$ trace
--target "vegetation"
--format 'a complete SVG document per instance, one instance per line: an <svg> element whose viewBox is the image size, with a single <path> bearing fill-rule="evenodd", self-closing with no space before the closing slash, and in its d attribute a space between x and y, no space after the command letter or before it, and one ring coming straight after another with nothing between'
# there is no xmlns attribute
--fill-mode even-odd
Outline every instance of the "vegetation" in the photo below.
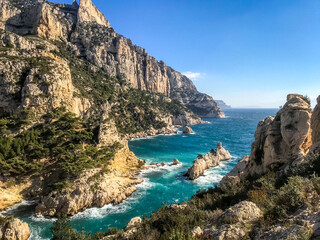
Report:
<svg viewBox="0 0 320 240"><path fill-rule="evenodd" d="M289 228L292 222L288 222L289 216L299 209L302 205L307 204L312 208L317 211L319 210L318 202L320 201L320 155L313 155L302 165L286 174L282 174L271 172L257 179L251 179L241 182L240 186L233 189L229 189L228 193L224 192L218 187L213 188L206 190L201 190L189 201L184 203L179 207L169 206L164 203L164 207L152 213L150 217L144 217L142 224L132 236L130 239L176 239L181 240L198 239L190 237L190 232L194 227L199 226L202 228L214 227L218 225L218 220L224 210L243 200L248 200L254 202L263 212L263 217L251 227L248 237L256 235L257 231L267 231L272 226L279 223L285 224ZM299 239L312 239L312 230L302 226L299 232ZM111 239L122 239L120 232L117 237ZM103 233L103 236L112 235L109 233Z"/></svg>
<svg viewBox="0 0 320 240"><path fill-rule="evenodd" d="M29 123L31 113L21 115L20 117L14 116L8 118L0 119L0 175L5 176L20 176L29 175L38 171L44 170L44 164L49 165L46 169L51 177L49 177L52 187L60 189L67 185L68 180L78 177L85 169L92 168L98 165L102 167L107 166L109 161L114 155L116 150L120 147L119 143L114 144L114 146L99 149L95 146L96 142L94 131L87 123L78 118L73 114L65 111L65 108L59 108L44 116L43 117L43 123L38 124L15 136L9 135L11 129L19 128L21 125Z"/></svg>
<svg viewBox="0 0 320 240"><path fill-rule="evenodd" d="M13 221L14 217L12 216L6 216L4 217L0 216L0 228L7 223L11 221Z"/></svg>
<svg viewBox="0 0 320 240"><path fill-rule="evenodd" d="M111 116L115 121L118 131L123 134L141 132L151 128L160 129L166 127L166 123L159 119L159 116L167 116L168 114L177 115L184 111L189 111L180 102L168 99L164 95L151 93L131 88L130 83L123 77L116 78L108 76L103 70L94 66L87 61L78 58L67 50L59 41L53 43L58 46L59 51L54 50L52 53L68 61L71 72L73 84L79 91L79 96L88 98L94 101L93 108L94 113L100 111L99 107L107 101L112 105ZM96 123L101 119L97 118L91 120Z"/></svg>
<svg viewBox="0 0 320 240"><path fill-rule="evenodd" d="M98 233L92 236L90 233L86 234L84 230L77 232L70 224L70 219L63 215L59 216L58 220L54 222L53 226L51 227L51 231L53 235L53 236L52 240L96 240L101 239L105 236L110 235L115 235L119 233L119 230L118 230L114 228L109 229L107 232L103 233Z"/></svg>

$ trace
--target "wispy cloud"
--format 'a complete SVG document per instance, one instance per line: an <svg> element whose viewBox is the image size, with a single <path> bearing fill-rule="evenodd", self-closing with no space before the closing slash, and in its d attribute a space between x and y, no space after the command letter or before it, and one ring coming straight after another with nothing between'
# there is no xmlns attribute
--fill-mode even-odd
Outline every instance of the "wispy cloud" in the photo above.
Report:
<svg viewBox="0 0 320 240"><path fill-rule="evenodd" d="M189 71L182 73L182 74L189 78L193 80L197 80L203 76L204 75L206 74L202 73L199 73Z"/></svg>

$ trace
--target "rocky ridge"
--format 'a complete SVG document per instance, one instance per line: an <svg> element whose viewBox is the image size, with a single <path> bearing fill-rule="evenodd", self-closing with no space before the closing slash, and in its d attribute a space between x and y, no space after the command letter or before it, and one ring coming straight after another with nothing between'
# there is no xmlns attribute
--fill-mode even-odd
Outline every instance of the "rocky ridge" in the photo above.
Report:
<svg viewBox="0 0 320 240"><path fill-rule="evenodd" d="M198 158L194 160L193 165L192 167L188 169L188 171L186 175L189 179L193 180L197 178L203 174L206 169L212 168L218 166L220 163L220 161L225 161L230 159L231 157L230 153L222 147L222 143L220 141L217 145L216 150L212 150L203 156L198 156Z"/></svg>
<svg viewBox="0 0 320 240"><path fill-rule="evenodd" d="M50 179L46 168L53 163L43 158L44 167L43 171L39 171L37 176L25 176L16 182L15 191L11 191L8 183L12 180L9 175L1 177L0 189L10 195L11 201L0 201L2 210L23 199L41 199L35 213L47 216L54 216L60 213L72 215L89 207L96 206L100 207L109 203L118 204L133 193L141 180L137 178L137 173L143 168L144 162L138 159L129 151L126 139L143 136L172 133L177 132L171 125L186 125L202 123L201 119L179 102L172 100L159 83L152 87L135 87L152 92L133 91L134 82L118 70L120 58L127 57L126 52L109 52L109 56L117 56L118 60L110 61L114 66L112 71L107 70L109 65L104 64L105 69L91 58L93 49L85 51L88 56L83 55L83 47L88 47L92 42L77 44L70 41L85 41L84 36L75 37L86 27L97 32L91 34L101 34L107 39L105 44L117 43L121 39L139 56L138 47L129 44L129 40L117 35L99 10L95 8L91 1L81 1L79 6L76 2L71 5L32 0L25 1L15 0L5 0L0 2L0 97L1 137L19 137L29 130L32 131L46 122L45 117L57 109L62 109L80 118L90 126L95 139L94 147L100 149L118 143L124 147L117 151L106 171L98 167L86 170L70 184L64 185L62 190L47 191ZM192 82L170 68L172 79L180 86L187 84L190 88L195 89ZM9 128L6 124L29 112L33 118L23 120L23 126ZM151 57L153 64L160 64ZM152 73L148 81L154 81ZM84 34L90 37L90 31ZM108 75L117 75L117 79Z"/></svg>
<svg viewBox="0 0 320 240"><path fill-rule="evenodd" d="M106 73L112 76L124 76L131 84L135 88L161 94L179 100L195 113L202 117L224 117L223 113L219 107L212 98L207 95L198 92L192 81L180 73L167 66L163 61L158 62L155 58L148 55L145 49L132 44L131 40L124 37L116 33L103 15L93 4L90 0L81 0L79 5L74 1L73 5L61 4L55 4L40 0L30 0L26 2L18 2L6 0L2 4L2 8L7 10L0 12L0 20L3 25L3 29L22 35L29 34L33 34L51 40L58 40L66 42L70 50L78 56L86 59L96 66L103 69Z"/></svg>

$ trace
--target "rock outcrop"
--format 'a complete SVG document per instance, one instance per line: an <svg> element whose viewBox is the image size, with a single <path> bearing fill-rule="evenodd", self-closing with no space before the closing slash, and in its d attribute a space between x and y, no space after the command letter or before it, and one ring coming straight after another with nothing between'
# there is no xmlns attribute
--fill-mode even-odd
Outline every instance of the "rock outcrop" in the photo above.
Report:
<svg viewBox="0 0 320 240"><path fill-rule="evenodd" d="M244 156L235 166L232 170L223 177L219 184L220 188L224 191L226 192L233 191L236 186L241 183L241 180L243 180L248 176L248 172L247 168L249 159L249 156Z"/></svg>
<svg viewBox="0 0 320 240"><path fill-rule="evenodd" d="M0 225L0 239L3 240L27 240L30 236L30 230L28 224L20 221L19 219L8 219L8 220L1 224Z"/></svg>
<svg viewBox="0 0 320 240"><path fill-rule="evenodd" d="M220 182L220 186L227 191L231 185L235 184L249 176L253 177L260 176L272 170L283 170L285 171L292 166L296 166L303 162L312 144L311 134L312 130L311 118L312 112L309 102L302 95L294 94L289 94L287 97L287 102L278 112L275 117L268 117L259 123L256 130L254 143L252 143L251 152L249 159L246 158L240 161L230 173L225 176ZM319 121L313 118L313 126L317 129ZM314 131L314 139L317 139L317 130ZM316 107L315 116L318 114Z"/></svg>
<svg viewBox="0 0 320 240"><path fill-rule="evenodd" d="M72 5L64 4L55 4L40 0L14 1L14 5L11 1L5 0L1 3L0 18L0 28L22 35L28 35L33 34L51 40L57 40L64 41L69 48L78 56L86 59L98 67L103 69L107 74L113 76L124 77L135 88L165 95L181 102L195 113L202 117L225 117L220 108L210 96L198 92L192 81L185 76L168 66L163 62L149 56L145 49L132 44L131 40L124 37L116 33L111 27L108 21L98 9L93 4L91 0L81 0L79 6L75 1Z"/></svg>
<svg viewBox="0 0 320 240"><path fill-rule="evenodd" d="M247 201L243 201L226 210L222 214L217 221L218 223L216 228L212 229L204 229L201 239L205 239L210 238L208 239L231 240L240 240L245 239L246 234L247 236L248 227L255 222L256 222L263 216L262 212L253 202Z"/></svg>
<svg viewBox="0 0 320 240"><path fill-rule="evenodd" d="M110 27L110 24L104 16L94 5L91 0L81 0L80 3L78 11L78 23L95 23L106 27ZM73 6L77 7L77 3L73 3L75 4Z"/></svg>
<svg viewBox="0 0 320 240"><path fill-rule="evenodd" d="M187 126L184 126L183 129L183 133L186 134L190 134L194 133L191 127Z"/></svg>
<svg viewBox="0 0 320 240"><path fill-rule="evenodd" d="M313 111L311 119L312 137L312 144L313 144L310 149L311 154L312 153L320 150L320 96L318 96L317 100L317 104Z"/></svg>
<svg viewBox="0 0 320 240"><path fill-rule="evenodd" d="M189 171L185 174L189 179L193 180L197 178L203 174L205 170L219 165L221 160L222 161L229 160L231 157L230 153L221 146L223 145L219 142L217 145L216 150L212 150L203 156L198 156L198 158L194 160L193 165L192 167L187 170Z"/></svg>
<svg viewBox="0 0 320 240"><path fill-rule="evenodd" d="M59 192L52 192L47 195L41 197L40 202L36 208L35 212L37 215L50 216L55 216L60 213L69 215L73 215L90 207L102 207L107 204L111 203L115 204L119 204L133 193L137 189L136 185L144 181L136 177L137 172L142 169L144 162L136 158L127 146L116 153L116 155L108 168L108 172L105 172L98 168L89 170L84 173L71 184L71 186Z"/></svg>
<svg viewBox="0 0 320 240"><path fill-rule="evenodd" d="M220 217L218 221L221 225L226 224L247 223L253 222L258 220L262 215L262 211L252 202L248 201L243 201L226 210Z"/></svg>

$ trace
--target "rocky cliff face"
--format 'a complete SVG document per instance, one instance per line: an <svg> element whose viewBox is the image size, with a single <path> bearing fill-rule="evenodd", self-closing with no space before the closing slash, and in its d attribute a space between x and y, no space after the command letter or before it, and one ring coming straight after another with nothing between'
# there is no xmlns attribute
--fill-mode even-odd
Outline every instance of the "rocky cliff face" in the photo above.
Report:
<svg viewBox="0 0 320 240"><path fill-rule="evenodd" d="M319 151L320 149L320 95L317 99L317 104L312 114L311 122L312 134L312 142L313 144L311 148L310 147L310 152L312 152Z"/></svg>
<svg viewBox="0 0 320 240"><path fill-rule="evenodd" d="M252 144L250 156L244 158L235 166L234 170L227 174L220 182L220 187L226 191L231 190L230 185L236 184L249 176L253 177L260 176L271 171L286 171L292 167L298 166L303 163L310 150L314 149L318 146L319 114L319 103L316 107L313 113L309 103L306 98L301 95L295 94L289 94L285 105L280 109L275 117L268 117L259 123L255 135L255 139ZM311 147L313 141L313 147Z"/></svg>
<svg viewBox="0 0 320 240"><path fill-rule="evenodd" d="M50 216L55 216L62 213L62 214L73 215L90 207L102 207L110 203L115 204L119 204L137 190L136 185L144 181L137 178L136 174L143 168L144 162L136 158L126 145L124 148L117 152L107 172L103 172L98 168L86 171L83 175L74 181L71 186L60 192L51 192L47 195L41 197L40 202L36 208L35 212L37 215Z"/></svg>
<svg viewBox="0 0 320 240"><path fill-rule="evenodd" d="M28 34L34 34L48 39L65 41L75 54L86 59L95 65L101 68L108 74L114 76L124 76L131 84L135 88L156 93L161 93L169 97L177 99L201 117L224 117L223 113L219 107L212 98L204 94L198 92L191 80L169 67L162 61L159 62L154 58L148 55L145 49L132 44L131 40L124 37L118 34L111 28L109 23L100 11L92 4L91 0L81 0L79 6L75 1L72 5L60 4L55 4L40 0L16 1L11 1L7 0L2 2L2 12L0 12L0 19L4 29L23 35Z"/></svg>

